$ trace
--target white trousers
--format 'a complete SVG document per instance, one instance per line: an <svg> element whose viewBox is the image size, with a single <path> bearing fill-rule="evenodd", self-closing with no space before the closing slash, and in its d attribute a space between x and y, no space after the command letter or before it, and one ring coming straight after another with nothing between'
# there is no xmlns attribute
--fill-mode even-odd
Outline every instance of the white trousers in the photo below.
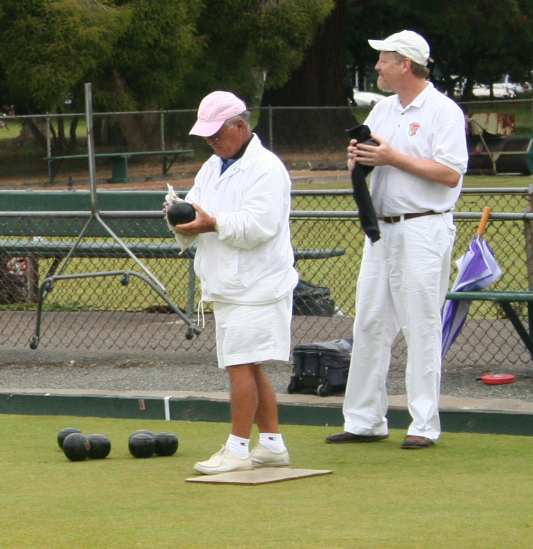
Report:
<svg viewBox="0 0 533 549"><path fill-rule="evenodd" d="M414 218L394 224L380 222L381 239L372 245L367 238L357 284L352 356L343 410L346 431L363 435L382 435L388 432L386 414L388 406L386 380L390 364L392 344L401 329L407 346L406 385L408 407L412 420L407 435L423 436L433 440L438 439L441 431L438 409L440 392L442 332L441 310L449 284L450 268L455 231L452 213Z"/></svg>

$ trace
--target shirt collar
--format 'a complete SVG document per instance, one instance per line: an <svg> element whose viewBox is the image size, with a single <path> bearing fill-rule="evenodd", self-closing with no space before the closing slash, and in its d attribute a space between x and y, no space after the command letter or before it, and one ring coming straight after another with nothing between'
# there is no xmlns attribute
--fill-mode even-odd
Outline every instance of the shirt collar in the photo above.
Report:
<svg viewBox="0 0 533 549"><path fill-rule="evenodd" d="M399 96L396 96L396 106L399 111L404 111L410 108L416 108L421 107L424 102L426 98L434 89L434 85L428 81L426 86L405 109L400 101Z"/></svg>
<svg viewBox="0 0 533 549"><path fill-rule="evenodd" d="M220 159L222 163L221 174L225 172L233 163L243 156L248 146L253 138L253 134L248 141L246 141L236 154L232 158L228 159Z"/></svg>

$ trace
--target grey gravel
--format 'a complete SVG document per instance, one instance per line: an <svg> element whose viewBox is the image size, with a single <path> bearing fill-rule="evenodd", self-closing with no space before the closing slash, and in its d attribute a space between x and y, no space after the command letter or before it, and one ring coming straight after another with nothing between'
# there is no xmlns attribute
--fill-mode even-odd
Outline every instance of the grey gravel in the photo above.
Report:
<svg viewBox="0 0 533 549"><path fill-rule="evenodd" d="M225 392L229 390L227 374L217 368L215 353L149 353L125 354L121 352L112 353L99 351L82 353L78 350L32 351L2 348L0 352L0 389L62 389L120 391L182 391ZM507 385L487 385L482 383L481 376L488 373L497 373L486 366L446 366L442 375L442 395L470 398L493 399L516 399L533 403L533 389L532 364L511 365L498 373L515 374L515 382ZM264 367L277 393L286 393L292 370L292 363L266 362ZM392 395L405 393L405 367L402 361L393 361L388 377L388 392Z"/></svg>

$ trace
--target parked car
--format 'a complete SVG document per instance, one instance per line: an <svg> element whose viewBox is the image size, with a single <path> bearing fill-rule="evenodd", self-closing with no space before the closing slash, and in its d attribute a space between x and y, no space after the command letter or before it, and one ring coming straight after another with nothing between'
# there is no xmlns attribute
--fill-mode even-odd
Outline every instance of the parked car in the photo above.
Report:
<svg viewBox="0 0 533 549"><path fill-rule="evenodd" d="M511 84L505 83L494 83L493 86L493 94L494 98L509 99L516 98L516 93ZM485 85L478 85L473 88L473 94L477 97L490 97L490 87Z"/></svg>
<svg viewBox="0 0 533 549"><path fill-rule="evenodd" d="M353 97L355 102L355 106L362 107L366 107L374 105L381 100L387 96L378 93L370 92L364 92L354 89Z"/></svg>

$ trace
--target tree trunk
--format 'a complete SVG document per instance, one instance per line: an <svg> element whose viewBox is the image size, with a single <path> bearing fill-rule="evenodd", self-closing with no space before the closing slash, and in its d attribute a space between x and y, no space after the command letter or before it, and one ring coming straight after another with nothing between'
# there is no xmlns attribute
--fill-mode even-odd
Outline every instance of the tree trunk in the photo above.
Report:
<svg viewBox="0 0 533 549"><path fill-rule="evenodd" d="M75 150L77 146L77 130L79 121L79 117L75 117L71 119L70 130L69 128L70 146L71 150Z"/></svg>
<svg viewBox="0 0 533 549"><path fill-rule="evenodd" d="M305 107L327 106L332 107L347 107L348 103L345 90L345 43L347 16L346 0L337 0L335 8L321 26L313 43L308 50L301 66L293 72L288 82L280 89L266 90L262 102L262 106ZM293 144L314 144L318 146L345 144L347 139L344 130L357 124L351 110L344 108L335 109L314 109L274 110L272 123L275 130L275 146ZM269 110L263 110L255 130L262 138L265 143L269 143Z"/></svg>

